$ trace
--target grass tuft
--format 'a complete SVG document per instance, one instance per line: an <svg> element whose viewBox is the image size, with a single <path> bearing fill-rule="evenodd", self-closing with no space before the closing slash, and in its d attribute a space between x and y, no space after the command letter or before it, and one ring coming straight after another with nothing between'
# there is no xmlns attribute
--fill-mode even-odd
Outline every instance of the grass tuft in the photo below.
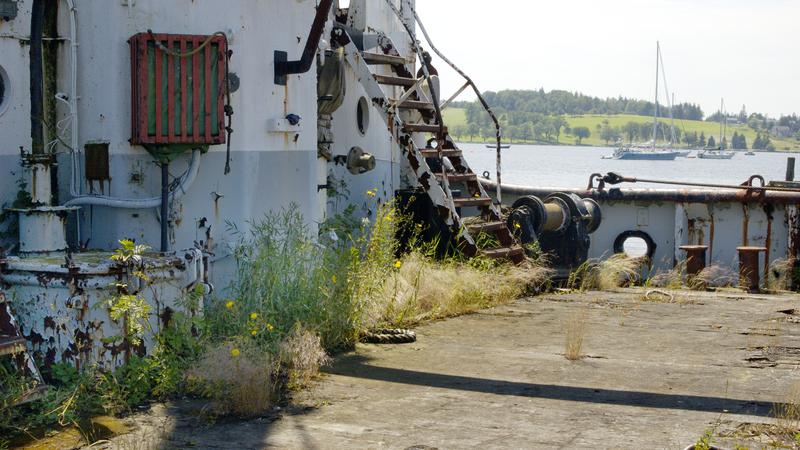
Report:
<svg viewBox="0 0 800 450"><path fill-rule="evenodd" d="M729 267L718 265L711 265L706 267L697 275L692 280L689 287L696 290L704 290L710 288L729 287L736 286L740 283L738 273Z"/></svg>
<svg viewBox="0 0 800 450"><path fill-rule="evenodd" d="M772 413L775 418L778 429L784 433L795 435L800 433L800 381L792 385L788 390L783 403L774 403Z"/></svg>
<svg viewBox="0 0 800 450"><path fill-rule="evenodd" d="M571 313L564 324L565 332L565 350L564 354L565 358L571 361L579 360L584 356L582 351L586 330L588 313L584 310Z"/></svg>
<svg viewBox="0 0 800 450"><path fill-rule="evenodd" d="M193 370L188 371L189 391L212 400L211 411L214 415L232 415L240 417L254 417L268 409L278 396L278 386L273 382L275 373L275 364L270 356L253 348L243 349L239 343L228 342L209 349Z"/></svg>
<svg viewBox="0 0 800 450"><path fill-rule="evenodd" d="M582 290L611 290L616 289L622 286L634 283L639 277L639 272L644 262L642 258L633 258L629 257L623 253L620 253L603 260L589 260L577 268L570 276L568 287L572 289L578 288Z"/></svg>
<svg viewBox="0 0 800 450"><path fill-rule="evenodd" d="M782 259L777 259L770 264L768 276L766 282L768 290L777 291L787 291L791 290L791 285L794 272L794 264L793 260L786 258Z"/></svg>
<svg viewBox="0 0 800 450"><path fill-rule="evenodd" d="M279 357L283 367L288 370L288 388L293 389L301 389L307 387L319 374L321 366L327 365L331 360L321 345L320 337L298 323L284 341L279 345Z"/></svg>

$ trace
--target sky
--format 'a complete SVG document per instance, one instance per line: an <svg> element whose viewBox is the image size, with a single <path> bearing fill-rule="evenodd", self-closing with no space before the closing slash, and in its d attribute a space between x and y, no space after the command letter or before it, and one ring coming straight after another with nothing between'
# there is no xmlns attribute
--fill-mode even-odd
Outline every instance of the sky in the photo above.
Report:
<svg viewBox="0 0 800 450"><path fill-rule="evenodd" d="M707 116L719 109L720 99L724 98L726 111L738 113L744 104L748 113L761 112L774 117L800 111L800 0L417 0L417 10L436 47L474 79L481 91L508 89L560 89L604 98L620 96L650 100L654 97L656 40L660 41L668 88L675 96L676 103L689 102L699 104ZM442 69L444 63L433 61L440 73L444 98L449 97L463 83L455 72ZM458 99L471 100L474 96L463 95ZM662 86L660 104L666 99Z"/></svg>

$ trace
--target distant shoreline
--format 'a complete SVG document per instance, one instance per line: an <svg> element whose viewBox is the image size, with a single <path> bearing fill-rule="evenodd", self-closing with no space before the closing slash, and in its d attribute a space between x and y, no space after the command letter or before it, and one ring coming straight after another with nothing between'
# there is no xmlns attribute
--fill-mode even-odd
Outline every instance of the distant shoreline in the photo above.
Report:
<svg viewBox="0 0 800 450"><path fill-rule="evenodd" d="M574 147L601 148L617 148L617 145L593 144L580 143L582 144L559 142L549 142L535 141L517 142L503 141L501 145L509 145L512 147L516 145L535 146L551 146ZM742 153L748 152L763 153L800 153L800 149L791 149L787 150L781 149L777 149L773 151L764 150L760 149L756 150L750 149L729 149L724 150ZM456 143L459 144L494 145L497 141L472 141L461 139L455 139ZM675 146L674 148L681 150L699 151L704 150L701 148L692 148L681 146ZM487 150L491 150L489 147Z"/></svg>

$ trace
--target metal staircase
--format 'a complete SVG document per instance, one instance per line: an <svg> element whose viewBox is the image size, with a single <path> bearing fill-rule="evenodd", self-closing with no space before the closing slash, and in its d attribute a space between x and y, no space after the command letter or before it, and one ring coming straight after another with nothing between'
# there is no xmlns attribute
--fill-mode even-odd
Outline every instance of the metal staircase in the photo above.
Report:
<svg viewBox="0 0 800 450"><path fill-rule="evenodd" d="M525 252L507 226L499 208L488 195L451 137L442 119L437 93L431 80L428 64L421 59L423 76L416 78L407 67L408 60L401 55L388 37L379 34L370 39L360 35L361 48L357 47L345 26L337 26L334 32L334 42L344 47L345 57L386 122L389 130L402 148L421 188L427 193L445 224L455 232L457 248L468 256L482 255L491 258L507 258L518 264L525 260ZM402 93L397 99L387 96L382 86L394 86L402 88ZM374 73L372 67L391 67L391 75ZM416 55L423 55L415 40L414 48ZM433 136L426 140L421 138L420 132ZM463 209L473 211L471 215L462 215ZM401 117L411 118L406 124ZM368 49L368 41L376 43ZM462 194L454 197L454 192Z"/></svg>
<svg viewBox="0 0 800 450"><path fill-rule="evenodd" d="M0 404L0 407L13 406L32 401L40 397L46 391L46 386L27 348L27 340L19 333L19 328L11 311L10 305L4 293L0 292L0 358L11 358L19 376L27 379L22 388L14 397L6 401L11 404ZM4 390L8 387L0 385L0 390Z"/></svg>

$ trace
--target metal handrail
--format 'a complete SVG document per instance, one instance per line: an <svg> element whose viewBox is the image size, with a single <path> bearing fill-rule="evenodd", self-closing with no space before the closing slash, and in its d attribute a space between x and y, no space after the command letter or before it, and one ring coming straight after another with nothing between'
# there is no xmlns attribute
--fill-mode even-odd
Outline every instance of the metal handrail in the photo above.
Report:
<svg viewBox="0 0 800 450"><path fill-rule="evenodd" d="M460 75L464 78L466 82L473 90L483 107L489 115L494 123L496 130L496 165L497 187L496 191L497 203L501 205L501 126L496 116L471 78L440 52L434 45L428 33L415 9L405 0L402 0L412 13L416 22L423 34L429 46L437 55ZM395 12L400 17L399 13L391 2L393 0L386 0ZM416 44L413 33L409 33Z"/></svg>
<svg viewBox="0 0 800 450"><path fill-rule="evenodd" d="M414 38L414 34L407 23L403 20L402 15L395 5L393 4L393 0L386 0L386 2L395 14L411 39L414 52L419 56L422 63L421 68L429 88L432 102L434 106L439 129L439 138L444 138L444 124L439 103L439 98L434 85L431 80L429 63L422 56L422 52L418 41ZM449 187L449 183L446 172L446 165L441 163L442 181L445 190L452 202L452 194ZM436 147L439 160L442 160L442 144L440 141Z"/></svg>

